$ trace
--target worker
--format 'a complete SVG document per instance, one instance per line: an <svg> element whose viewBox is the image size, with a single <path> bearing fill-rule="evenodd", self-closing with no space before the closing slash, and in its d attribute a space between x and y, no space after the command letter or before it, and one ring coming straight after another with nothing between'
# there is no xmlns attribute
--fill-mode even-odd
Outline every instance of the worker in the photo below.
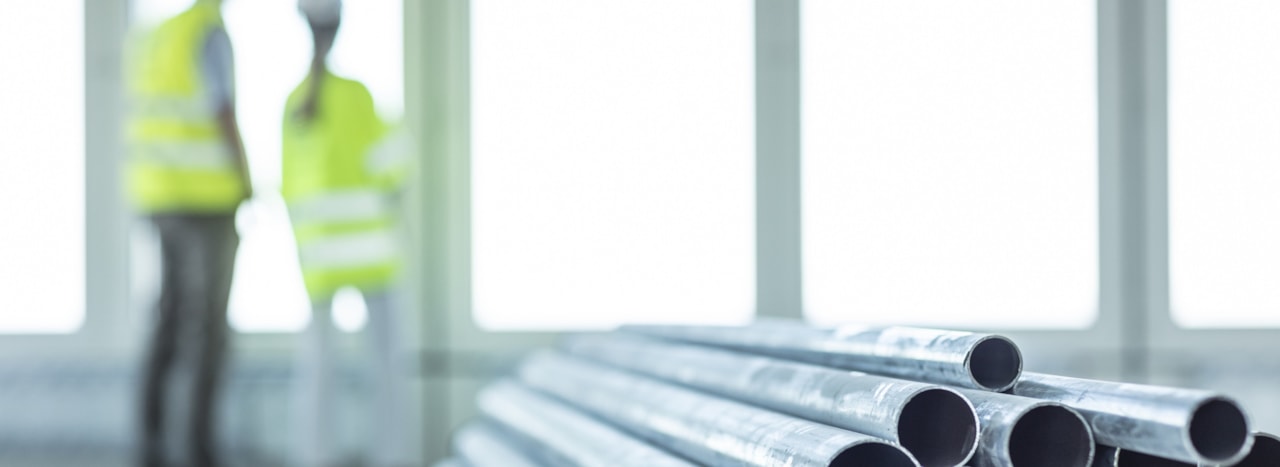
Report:
<svg viewBox="0 0 1280 467"><path fill-rule="evenodd" d="M334 294L343 287L358 288L366 302L372 374L372 420L369 426L373 444L370 466L411 466L406 435L407 395L396 316L397 307L393 286L400 267L400 241L397 234L396 194L403 181L404 139L377 115L371 93L360 82L334 75L326 64L340 24L342 6L340 0L300 0L299 8L313 32L314 54L308 75L287 99L283 125L283 192L293 226L304 282L314 309L299 352L299 439L297 459L303 466L329 466L337 463L332 432L335 425L331 370L335 361L331 312Z"/></svg>
<svg viewBox="0 0 1280 467"><path fill-rule="evenodd" d="M143 377L141 460L144 466L180 465L201 467L217 465L214 438L216 403L228 347L227 306L235 255L239 240L234 220L238 206L252 195L248 167L235 113L234 69L231 45L223 25L220 0L199 0L185 11L136 37L128 63L131 118L128 124L128 191L134 207L154 225L159 238L162 268L158 315L147 352ZM166 459L166 437L184 432L164 425L172 410L165 410L174 388L190 387L183 459ZM190 375L192 381L184 386L175 382L177 375ZM192 371L174 371L179 364Z"/></svg>

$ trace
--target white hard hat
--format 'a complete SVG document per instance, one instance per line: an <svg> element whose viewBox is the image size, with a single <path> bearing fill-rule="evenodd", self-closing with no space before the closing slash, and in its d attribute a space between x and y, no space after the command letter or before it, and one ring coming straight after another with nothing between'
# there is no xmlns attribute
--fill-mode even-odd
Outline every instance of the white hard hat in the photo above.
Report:
<svg viewBox="0 0 1280 467"><path fill-rule="evenodd" d="M298 5L299 11L311 21L320 24L335 24L339 22L341 16L342 0L299 0Z"/></svg>

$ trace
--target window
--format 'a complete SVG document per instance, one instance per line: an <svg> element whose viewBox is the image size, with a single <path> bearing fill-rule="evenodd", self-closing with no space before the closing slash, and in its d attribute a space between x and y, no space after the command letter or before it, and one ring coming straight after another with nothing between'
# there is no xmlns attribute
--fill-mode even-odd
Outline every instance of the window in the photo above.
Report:
<svg viewBox="0 0 1280 467"><path fill-rule="evenodd" d="M472 273L474 319L482 328L500 330L605 328L624 322L743 322L751 318L754 301L754 203L753 14L751 2L742 0L697 1L663 0L641 2L614 0L477 0L472 3L471 67Z"/></svg>
<svg viewBox="0 0 1280 467"><path fill-rule="evenodd" d="M1280 199L1280 67L1275 52L1280 45L1280 4L1266 1L1240 1L1191 2L1178 0L1169 4L1169 147L1170 285L1172 316L1179 325L1196 328L1280 326Z"/></svg>
<svg viewBox="0 0 1280 467"><path fill-rule="evenodd" d="M280 129L286 98L305 76L312 56L312 34L297 10L297 1L227 1L223 8L226 27L234 48L236 64L237 110L255 188L255 199L241 209L237 221L241 236L228 316L234 329L249 332L284 332L301 330L310 318L309 304L301 278L285 204L278 192L281 180ZM403 113L403 31L402 0L365 0L344 3L343 21L328 64L334 73L361 81L368 87L383 117L394 122ZM183 10L191 0L136 0L133 18L139 24L153 24ZM345 293L334 305L341 329L350 330L363 326L363 311L358 294Z"/></svg>
<svg viewBox="0 0 1280 467"><path fill-rule="evenodd" d="M803 225L806 316L815 322L906 323L967 328L1084 328L1094 321L1097 306L1096 35L1094 2L1067 0L1025 2L1013 0L884 2L880 1L808 0L802 4L803 121Z"/></svg>
<svg viewBox="0 0 1280 467"><path fill-rule="evenodd" d="M5 222L0 237L0 283L7 284L0 298L0 333L70 333L81 327L85 312L85 115L84 98L85 76L83 0L50 0L38 2L5 2L0 5L0 50L7 71L0 75L0 127L4 128L0 149L0 199L5 200L0 213Z"/></svg>

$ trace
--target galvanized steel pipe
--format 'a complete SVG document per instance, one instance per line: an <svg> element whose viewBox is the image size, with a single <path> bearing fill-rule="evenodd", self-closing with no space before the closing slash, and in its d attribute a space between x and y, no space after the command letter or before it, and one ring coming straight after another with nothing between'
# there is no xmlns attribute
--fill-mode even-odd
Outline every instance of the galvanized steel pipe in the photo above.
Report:
<svg viewBox="0 0 1280 467"><path fill-rule="evenodd" d="M1095 458L1094 467L1245 467L1275 467L1280 466L1280 439L1273 435L1258 432L1253 434L1254 441L1248 454L1240 461L1234 464L1220 464L1216 465L1188 463L1149 455L1104 445L1098 445L1099 456Z"/></svg>
<svg viewBox="0 0 1280 467"><path fill-rule="evenodd" d="M978 450L971 464L977 467L1088 467L1094 456L1094 440L1084 419L1079 413L1062 404L997 393L974 390L959 390L973 403L979 417L981 429Z"/></svg>
<svg viewBox="0 0 1280 467"><path fill-rule="evenodd" d="M478 408L486 416L520 435L532 444L532 456L543 464L558 466L579 466L690 467L695 465L596 420L544 395L511 381L499 381L482 390L477 399Z"/></svg>
<svg viewBox="0 0 1280 467"><path fill-rule="evenodd" d="M474 421L465 425L454 433L453 444L455 454L464 459L467 464L479 466L531 467L546 467L529 458L516 447L516 442L512 436L489 422L483 421Z"/></svg>
<svg viewBox="0 0 1280 467"><path fill-rule="evenodd" d="M1105 445L1098 445L1093 467L1197 467L1197 465L1169 459L1158 457Z"/></svg>
<svg viewBox="0 0 1280 467"><path fill-rule="evenodd" d="M1250 452L1239 462L1232 467L1275 467L1280 466L1280 437L1266 433L1256 432L1253 436L1254 440Z"/></svg>
<svg viewBox="0 0 1280 467"><path fill-rule="evenodd" d="M804 418L895 442L907 448L924 467L949 467L965 464L976 448L978 420L972 405L956 391L944 387L822 367L632 335L614 333L570 338L561 347L570 354Z"/></svg>
<svg viewBox="0 0 1280 467"><path fill-rule="evenodd" d="M1094 458L1092 463L1092 467L1118 467L1120 449L1110 446L1096 445Z"/></svg>
<svg viewBox="0 0 1280 467"><path fill-rule="evenodd" d="M460 459L455 457L443 459L431 465L434 467L472 467Z"/></svg>
<svg viewBox="0 0 1280 467"><path fill-rule="evenodd" d="M1022 370L1022 358L1018 347L1009 339L999 335L905 327L868 327L848 326L832 329L813 328L797 322L774 320L764 320L744 327L692 326L623 326L623 330L677 340L729 348L821 365L913 380L995 391L1004 391L1016 382Z"/></svg>
<svg viewBox="0 0 1280 467"><path fill-rule="evenodd" d="M713 466L825 467L902 467L919 465L906 450L876 438L726 400L583 360L545 352L529 357L518 371L520 378L529 385L552 394L629 431L701 463Z"/></svg>
<svg viewBox="0 0 1280 467"><path fill-rule="evenodd" d="M1098 443L1169 459L1195 464L1231 464L1243 459L1253 442L1247 417L1235 401L1220 394L1208 391L1099 381L1032 373L1026 373L1013 390L1013 394L1067 404L1076 409L1088 420Z"/></svg>

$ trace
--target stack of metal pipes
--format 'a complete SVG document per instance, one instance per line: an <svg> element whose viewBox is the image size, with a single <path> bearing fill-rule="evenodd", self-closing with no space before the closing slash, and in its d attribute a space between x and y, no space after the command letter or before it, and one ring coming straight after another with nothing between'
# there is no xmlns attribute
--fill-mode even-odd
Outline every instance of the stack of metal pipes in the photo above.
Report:
<svg viewBox="0 0 1280 467"><path fill-rule="evenodd" d="M1013 340L994 334L902 327L815 328L797 322L767 321L741 327L683 326L627 326L611 333L568 337L556 350L541 351L525 358L513 375L484 387L476 399L481 417L456 431L453 441L454 456L441 464L461 466L613 466L962 467L1280 466L1280 437L1251 431L1248 415L1234 399L1212 391L1109 382L1023 372L1022 354Z"/></svg>

